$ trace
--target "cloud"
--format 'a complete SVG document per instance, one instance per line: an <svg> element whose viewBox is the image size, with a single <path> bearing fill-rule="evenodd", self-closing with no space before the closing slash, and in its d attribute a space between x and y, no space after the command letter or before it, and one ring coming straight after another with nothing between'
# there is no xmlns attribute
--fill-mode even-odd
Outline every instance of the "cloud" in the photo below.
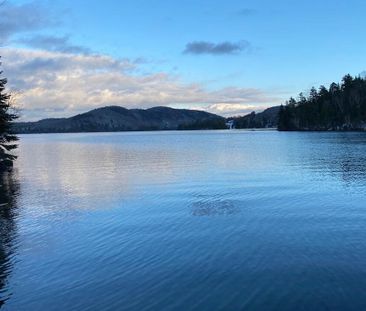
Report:
<svg viewBox="0 0 366 311"><path fill-rule="evenodd" d="M240 10L237 13L238 15L243 16L250 16L255 14L256 12L256 10L247 8L244 8Z"/></svg>
<svg viewBox="0 0 366 311"><path fill-rule="evenodd" d="M188 54L193 54L197 55L206 54L215 55L234 54L245 51L251 50L251 44L247 41L244 40L236 43L227 41L219 43L215 43L204 41L196 41L188 43L183 53Z"/></svg>
<svg viewBox="0 0 366 311"><path fill-rule="evenodd" d="M22 120L32 120L51 117L69 116L98 107L109 105L119 105L128 108L148 108L154 106L184 107L188 108L197 107L225 115L240 110L246 112L249 106L270 105L281 102L281 100L260 90L251 88L224 88L213 91L206 90L203 85L195 83L185 84L178 77L162 72L142 75L138 64L128 59L116 59L107 55L81 54L76 54L13 48L3 49L3 62L4 76L8 77L10 89L21 91L18 103L23 112Z"/></svg>
<svg viewBox="0 0 366 311"><path fill-rule="evenodd" d="M19 43L31 48L68 53L81 53L86 54L91 53L91 50L83 46L71 44L69 35L60 36L33 34L35 32L47 29L61 24L61 23L50 11L46 9L37 2L33 1L33 2L18 5L6 2L0 5L0 44L6 44L10 42ZM18 37L25 34L29 34L28 36Z"/></svg>
<svg viewBox="0 0 366 311"><path fill-rule="evenodd" d="M248 114L254 111L259 112L264 110L269 107L265 105L246 104L236 103L217 103L219 104L214 104L204 107L205 110L212 113L228 117L233 116L240 116Z"/></svg>
<svg viewBox="0 0 366 311"><path fill-rule="evenodd" d="M37 35L31 37L18 39L17 42L24 44L29 47L51 51L67 53L82 53L87 54L91 53L91 50L87 48L78 45L74 45L69 42L69 36L60 36L62 37L53 36Z"/></svg>
<svg viewBox="0 0 366 311"><path fill-rule="evenodd" d="M29 3L16 5L8 2L4 2L0 7L0 44L5 44L9 39L11 37L19 33L23 33L40 30L48 26L55 26L58 22L53 18L50 15L42 6L33 1Z"/></svg>

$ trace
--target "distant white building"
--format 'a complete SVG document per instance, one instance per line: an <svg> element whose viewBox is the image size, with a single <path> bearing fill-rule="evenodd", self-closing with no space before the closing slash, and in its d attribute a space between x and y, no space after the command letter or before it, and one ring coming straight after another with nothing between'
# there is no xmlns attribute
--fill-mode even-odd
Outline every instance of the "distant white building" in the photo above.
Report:
<svg viewBox="0 0 366 311"><path fill-rule="evenodd" d="M226 122L226 124L227 128L231 130L232 129L234 129L234 120L230 120Z"/></svg>

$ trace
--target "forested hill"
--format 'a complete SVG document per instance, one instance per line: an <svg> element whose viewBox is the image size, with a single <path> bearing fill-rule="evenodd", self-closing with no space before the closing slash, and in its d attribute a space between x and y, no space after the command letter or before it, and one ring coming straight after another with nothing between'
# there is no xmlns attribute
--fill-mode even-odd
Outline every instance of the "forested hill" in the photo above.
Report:
<svg viewBox="0 0 366 311"><path fill-rule="evenodd" d="M229 120L234 120L234 127L237 129L263 128L276 128L278 124L278 114L281 106L275 106L266 109L259 113L253 112L245 116L229 118Z"/></svg>
<svg viewBox="0 0 366 311"><path fill-rule="evenodd" d="M327 131L346 130L366 130L366 79L361 77L354 77L346 75L340 84L332 83L329 88L322 86L317 90L314 88L311 89L309 96L305 96L301 93L298 100L291 98L286 104L280 108L279 117L278 129L283 131L300 130Z"/></svg>
<svg viewBox="0 0 366 311"><path fill-rule="evenodd" d="M226 129L225 118L207 112L201 111L182 109L176 109L165 107L156 107L148 109L128 109L117 106L109 106L97 109L68 118L52 119L46 119L35 122L20 122L14 124L13 129L14 133L58 133L75 132L130 131L155 130L199 129Z"/></svg>

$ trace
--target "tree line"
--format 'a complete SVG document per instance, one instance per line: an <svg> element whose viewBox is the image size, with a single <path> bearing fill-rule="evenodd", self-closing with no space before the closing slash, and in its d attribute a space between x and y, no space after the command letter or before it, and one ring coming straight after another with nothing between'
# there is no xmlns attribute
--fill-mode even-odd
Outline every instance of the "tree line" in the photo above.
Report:
<svg viewBox="0 0 366 311"><path fill-rule="evenodd" d="M3 77L3 73L4 72L0 71L0 172L12 166L14 161L17 157L11 152L18 147L17 146L16 141L18 140L17 136L13 134L11 129L13 121L18 118L18 114L14 108L12 104L12 98L11 94L7 93L6 90L7 79Z"/></svg>
<svg viewBox="0 0 366 311"><path fill-rule="evenodd" d="M298 99L290 98L285 105L280 107L279 116L278 129L286 131L297 130L362 130L366 129L366 79L360 76L354 77L348 74L344 76L341 83L332 83L329 88L322 86L317 90L313 87L307 96L300 92Z"/></svg>

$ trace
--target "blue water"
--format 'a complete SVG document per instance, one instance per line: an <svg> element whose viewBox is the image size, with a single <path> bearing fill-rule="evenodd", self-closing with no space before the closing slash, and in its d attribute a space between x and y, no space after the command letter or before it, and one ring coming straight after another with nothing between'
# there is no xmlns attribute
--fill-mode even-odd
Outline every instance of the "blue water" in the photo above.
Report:
<svg viewBox="0 0 366 311"><path fill-rule="evenodd" d="M3 176L0 198L0 310L7 310L244 310L366 310L366 133L282 133L274 131L199 131L195 132L157 132L27 135L21 136L17 162L13 173Z"/></svg>

